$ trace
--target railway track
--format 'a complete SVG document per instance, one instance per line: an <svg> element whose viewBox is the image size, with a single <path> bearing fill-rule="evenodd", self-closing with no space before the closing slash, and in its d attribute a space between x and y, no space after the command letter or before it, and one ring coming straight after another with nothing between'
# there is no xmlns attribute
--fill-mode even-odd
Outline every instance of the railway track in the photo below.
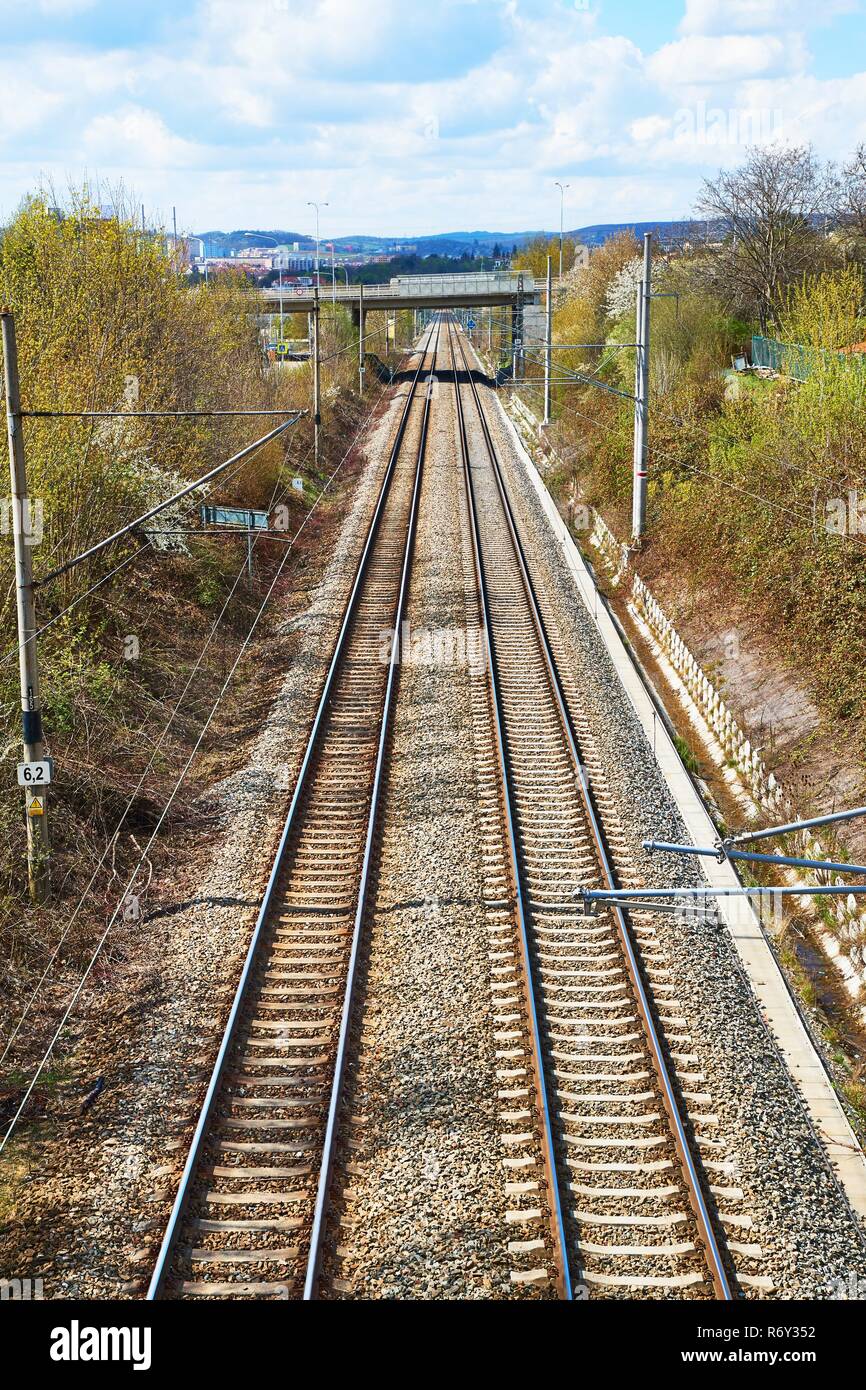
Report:
<svg viewBox="0 0 866 1390"><path fill-rule="evenodd" d="M705 1104L652 924L614 912L588 918L579 907L579 888L615 882L610 848L599 818L601 772L574 718L575 693L564 690L528 571L488 423L461 341L446 322L462 470L475 564L475 614L490 657L472 717L492 750L480 793L496 1056L512 1283L535 1296L732 1297L731 1283L705 1196L705 1173L729 1171L721 1156L696 1156L703 1139L684 1123L680 1097ZM427 335L409 386L368 536L306 747L284 829L153 1275L147 1297L272 1299L351 1295L323 1264L338 1149L353 1121L341 1111L399 653L381 659L382 632L399 630L404 614L433 391L419 386L435 370L443 323L438 320ZM713 1186L712 1200L736 1201L736 1188Z"/></svg>
<svg viewBox="0 0 866 1390"><path fill-rule="evenodd" d="M369 532L302 761L286 822L148 1291L147 1298L314 1298L318 1296L347 1050L395 684L395 658L381 660L382 632L400 628L408 583L432 393L418 388L435 365L439 325L430 329L409 386Z"/></svg>
<svg viewBox="0 0 866 1390"><path fill-rule="evenodd" d="M489 704L495 734L497 795L486 797L487 852L491 888L488 911L502 1134L511 1230L522 1238L509 1241L514 1283L553 1287L561 1299L593 1293L608 1297L733 1297L731 1282L705 1195L702 1170L730 1171L721 1156L701 1157L701 1145L714 1143L691 1130L684 1117L678 1084L700 1111L706 1104L680 1013L651 921L629 922L618 909L589 917L579 907L579 888L616 884L611 855L588 772L525 559L485 412L462 343L448 323L459 439L476 562L479 612L489 651ZM737 1202L737 1188L716 1186L710 1198Z"/></svg>

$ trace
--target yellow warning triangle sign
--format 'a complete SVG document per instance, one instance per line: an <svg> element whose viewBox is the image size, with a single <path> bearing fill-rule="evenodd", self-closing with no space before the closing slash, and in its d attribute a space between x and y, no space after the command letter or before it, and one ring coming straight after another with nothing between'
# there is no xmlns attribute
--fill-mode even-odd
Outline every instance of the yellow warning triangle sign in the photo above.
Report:
<svg viewBox="0 0 866 1390"><path fill-rule="evenodd" d="M35 795L28 801L27 810L28 817L44 816L45 808L45 796Z"/></svg>

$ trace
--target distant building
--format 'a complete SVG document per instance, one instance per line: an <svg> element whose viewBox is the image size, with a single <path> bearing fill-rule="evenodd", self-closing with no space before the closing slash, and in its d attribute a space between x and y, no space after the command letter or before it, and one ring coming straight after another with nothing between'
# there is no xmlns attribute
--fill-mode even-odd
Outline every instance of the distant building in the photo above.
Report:
<svg viewBox="0 0 866 1390"><path fill-rule="evenodd" d="M273 257L273 268L290 271L304 271L313 269L315 264L315 255L307 252L291 251L286 249Z"/></svg>

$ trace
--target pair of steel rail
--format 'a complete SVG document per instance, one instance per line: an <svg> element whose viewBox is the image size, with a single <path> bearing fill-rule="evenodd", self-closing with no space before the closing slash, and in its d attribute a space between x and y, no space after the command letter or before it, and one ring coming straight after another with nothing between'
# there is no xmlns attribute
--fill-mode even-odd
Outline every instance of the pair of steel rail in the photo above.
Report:
<svg viewBox="0 0 866 1390"><path fill-rule="evenodd" d="M579 749L481 399L463 347L450 320L446 323L452 358L460 451L471 527L503 798L505 826L515 894L515 907L526 990L527 1010L558 1295L568 1301L573 1294L551 1112L546 1083L541 1028L526 912L523 873L514 816L507 733L502 709L479 521L472 485L469 446L458 366L458 354L468 382L504 512L550 686L573 762L604 885L615 888L615 879L600 821L580 768ZM385 504L428 353L426 344L410 385L368 533L312 726L277 851L147 1294L151 1301L167 1292L175 1246L244 1003L245 994L268 918L274 907L284 855L299 815L307 778L376 541ZM396 684L399 644L392 645L382 712L365 843L338 1038L303 1291L304 1301L317 1298L351 1021L357 985L359 956L372 876L375 838ZM655 1072L716 1297L729 1300L733 1296L713 1229L669 1070L665 1060L627 918L618 905L612 908ZM394 625L399 632L408 594L432 398L432 368L426 392ZM440 318L431 335L434 368L442 323Z"/></svg>
<svg viewBox="0 0 866 1390"><path fill-rule="evenodd" d="M573 1297L548 1095L546 1086L536 999L540 992L535 981L527 930L522 864L515 832L507 734L503 718L485 572L482 555L479 520L472 487L467 436L459 383L455 381L459 430L482 612L489 655L489 677L505 806L505 816L523 964L527 983L528 1013L549 1196L550 1224L558 1262L557 1287L562 1299ZM668 1119L703 1252L717 1299L730 1300L733 1296L702 1189L683 1118L657 1030L628 920L619 906L614 906L616 925L661 1096ZM495 446L462 342L455 338L449 324L452 350L456 341L477 414L520 572L527 603L543 656L547 676L573 766L604 887L614 889L616 880L601 823L582 769L580 753L556 665L518 531Z"/></svg>
<svg viewBox="0 0 866 1390"><path fill-rule="evenodd" d="M146 1297L155 1301L166 1291L180 1229L241 1015L259 947L271 913L278 904L278 885L286 850L298 820L311 766L371 559L427 354L425 347L411 381L365 543L314 718L277 850L173 1205ZM319 1171L311 1240L304 1280L304 1301L316 1298L347 1047L347 1039L355 993L360 942L371 877L374 838L394 692L398 645L393 643L383 705L366 838L329 1103L324 1144ZM418 506L432 395L428 384L424 410L394 624L398 632L403 619L416 529ZM431 333L434 365L439 332L439 323Z"/></svg>

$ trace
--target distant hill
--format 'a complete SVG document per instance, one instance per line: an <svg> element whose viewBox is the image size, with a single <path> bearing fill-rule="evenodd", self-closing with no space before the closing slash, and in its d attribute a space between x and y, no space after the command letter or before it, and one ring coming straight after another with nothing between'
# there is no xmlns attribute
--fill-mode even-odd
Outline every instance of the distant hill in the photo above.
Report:
<svg viewBox="0 0 866 1390"><path fill-rule="evenodd" d="M356 250L365 254L406 251L421 256L436 255L459 257L464 255L487 256L494 254L509 255L515 246L521 247L538 236L556 237L557 232L538 229L513 232L460 231L411 237L393 237L360 235L334 238L334 245L338 251ZM663 221L659 220L595 224L568 231L565 235L589 246L599 246L610 237L622 231L634 231L639 238L649 230L663 243L680 240L687 235L691 224L687 221ZM224 254L248 247L275 241L291 245L297 242L302 250L311 250L315 243L309 235L282 229L240 229L227 232L215 230L197 233L212 248ZM326 242L322 240L320 245L324 259Z"/></svg>
<svg viewBox="0 0 866 1390"><path fill-rule="evenodd" d="M687 236L693 223L686 220L672 221L639 221L608 224L595 224L567 232L566 235L590 247L602 245L609 238L624 231L633 231L639 239L648 231L664 243L680 240Z"/></svg>

